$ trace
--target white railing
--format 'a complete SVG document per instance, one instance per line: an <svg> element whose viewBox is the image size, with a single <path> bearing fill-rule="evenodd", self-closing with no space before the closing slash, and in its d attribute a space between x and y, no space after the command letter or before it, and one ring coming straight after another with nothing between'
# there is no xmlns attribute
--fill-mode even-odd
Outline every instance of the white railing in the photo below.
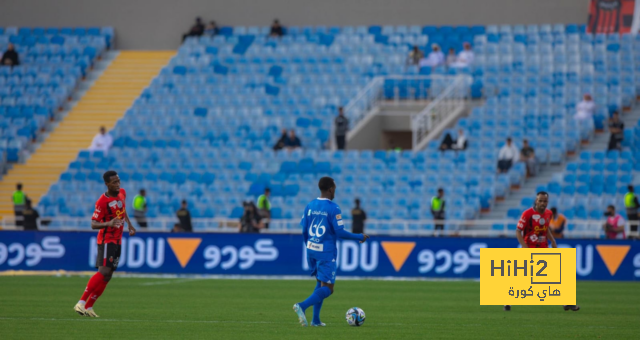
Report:
<svg viewBox="0 0 640 340"><path fill-rule="evenodd" d="M350 121L350 129L353 129L361 121L377 106L382 103L393 103L423 101L436 99L454 82L460 77L455 76L439 75L390 75L375 77L347 103L344 108L345 115ZM332 150L336 150L335 131L335 127L333 123L331 127L330 146ZM388 81L393 81L393 94L391 98L385 95L385 86Z"/></svg>
<svg viewBox="0 0 640 340"><path fill-rule="evenodd" d="M426 220L366 220L365 233L373 235L414 236L432 236L436 235L447 236L474 237L515 237L515 227L517 220L502 219L500 220L446 220L442 221ZM571 220L569 228L565 228L564 235L568 238L600 238L604 237L603 220ZM219 218L192 218L192 224L195 232L223 232L230 233L239 232L239 219ZM48 225L41 225L39 230L46 231L91 231L90 224L90 217L85 218L67 217L57 217L51 219ZM280 219L269 222L269 229L263 229L260 233L300 233L299 219ZM170 232L178 220L174 218L148 218L148 225L147 229L137 228L140 231ZM2 229L11 230L16 229L12 218L4 218L2 222ZM629 224L640 224L638 221L629 221L625 233L630 236ZM443 231L435 231L434 226L438 224L446 225ZM351 221L345 220L345 227L350 231Z"/></svg>
<svg viewBox="0 0 640 340"><path fill-rule="evenodd" d="M427 105L424 110L412 118L412 145L414 150L419 144L437 124L445 120L448 115L457 110L463 109L465 104L465 100L469 98L472 79L470 76L462 75L453 77L449 77L448 82L435 87L432 91L440 91L434 95L437 97Z"/></svg>

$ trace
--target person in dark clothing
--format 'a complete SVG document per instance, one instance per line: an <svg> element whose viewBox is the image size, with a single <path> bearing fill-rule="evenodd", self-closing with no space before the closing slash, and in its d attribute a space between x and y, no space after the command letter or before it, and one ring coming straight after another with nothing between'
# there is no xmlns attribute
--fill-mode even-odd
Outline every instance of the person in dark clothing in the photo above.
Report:
<svg viewBox="0 0 640 340"><path fill-rule="evenodd" d="M260 214L259 216L256 206L251 201L243 202L244 213L240 220L240 233L259 233L259 231L262 227Z"/></svg>
<svg viewBox="0 0 640 340"><path fill-rule="evenodd" d="M1 65L10 66L16 66L20 65L19 58L19 56L15 49L14 45L10 42L7 47L7 49L2 56L2 60L1 58L0 63Z"/></svg>
<svg viewBox="0 0 640 340"><path fill-rule="evenodd" d="M208 25L206 27L204 31L204 34L210 36L214 36L219 34L219 29L215 21L210 21Z"/></svg>
<svg viewBox="0 0 640 340"><path fill-rule="evenodd" d="M289 137L286 129L282 129L281 137L280 137L276 143L273 148L275 151L283 149L289 142Z"/></svg>
<svg viewBox="0 0 640 340"><path fill-rule="evenodd" d="M38 224L37 222L40 216L36 209L32 208L31 200L26 200L25 208L23 212L23 224L24 230L38 230Z"/></svg>
<svg viewBox="0 0 640 340"><path fill-rule="evenodd" d="M349 129L349 122L348 118L344 116L343 107L339 107L339 113L334 122L335 126L335 132L337 147L338 150L344 150L346 145L346 139L347 133Z"/></svg>
<svg viewBox="0 0 640 340"><path fill-rule="evenodd" d="M431 212L433 216L434 220L437 224L435 226L436 234L440 230L444 230L444 224L442 224L442 221L445 220L445 209L444 190L440 187L437 192L437 196L432 197L431 202Z"/></svg>
<svg viewBox="0 0 640 340"><path fill-rule="evenodd" d="M293 129L289 131L289 136L288 140L285 144L285 148L286 147L289 149L294 149L299 148L301 147L301 143L300 139L296 136L295 132Z"/></svg>
<svg viewBox="0 0 640 340"><path fill-rule="evenodd" d="M360 233L360 234L364 233L364 222L366 219L366 213L360 206L360 201L357 197L355 200L355 207L351 210L352 220L352 232L355 233Z"/></svg>
<svg viewBox="0 0 640 340"><path fill-rule="evenodd" d="M284 31L281 25L280 24L278 19L275 19L271 27L269 36L272 37L281 37L284 35Z"/></svg>
<svg viewBox="0 0 640 340"><path fill-rule="evenodd" d="M189 31L189 32L183 35L183 42L187 37L194 36L198 36L198 37L203 35L205 28L205 27L200 17L197 17L194 24Z"/></svg>
<svg viewBox="0 0 640 340"><path fill-rule="evenodd" d="M609 126L608 124L610 135L610 139L608 147L608 150L622 150L622 142L624 138L624 124L619 118L618 112L614 112L612 116L609 121Z"/></svg>
<svg viewBox="0 0 640 340"><path fill-rule="evenodd" d="M440 146L440 150L442 151L451 150L455 141L453 139L449 133L447 133L444 138Z"/></svg>
<svg viewBox="0 0 640 340"><path fill-rule="evenodd" d="M171 233L180 233L185 231L182 228L180 223L175 223L171 231Z"/></svg>
<svg viewBox="0 0 640 340"><path fill-rule="evenodd" d="M192 232L192 228L191 217L189 210L187 208L187 202L188 201L184 200L181 203L181 207L177 212L177 216L180 222L181 228L184 232Z"/></svg>
<svg viewBox="0 0 640 340"><path fill-rule="evenodd" d="M628 191L624 197L624 202L628 221L630 222L630 233L629 238L633 238L637 237L639 216L638 210L640 207L640 203L637 197L634 192L634 185L628 185Z"/></svg>

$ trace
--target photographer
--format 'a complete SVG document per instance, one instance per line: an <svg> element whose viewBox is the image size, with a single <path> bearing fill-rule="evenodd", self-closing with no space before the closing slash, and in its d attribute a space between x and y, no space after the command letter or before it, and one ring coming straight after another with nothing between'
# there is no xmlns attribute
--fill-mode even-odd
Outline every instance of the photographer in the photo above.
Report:
<svg viewBox="0 0 640 340"><path fill-rule="evenodd" d="M240 220L240 226L239 233L259 233L259 230L263 228L260 215L259 215L256 207L253 202L247 201L243 203L244 213Z"/></svg>
<svg viewBox="0 0 640 340"><path fill-rule="evenodd" d="M609 205L605 214L604 214L607 218L606 222L603 226L607 239L625 239L625 221L623 217L615 212L615 206Z"/></svg>

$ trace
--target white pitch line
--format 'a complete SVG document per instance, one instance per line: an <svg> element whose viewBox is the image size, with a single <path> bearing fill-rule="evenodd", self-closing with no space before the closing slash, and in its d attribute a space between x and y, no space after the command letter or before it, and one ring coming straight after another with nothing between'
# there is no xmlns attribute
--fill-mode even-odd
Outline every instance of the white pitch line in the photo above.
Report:
<svg viewBox="0 0 640 340"><path fill-rule="evenodd" d="M141 283L138 285L145 286L161 285L170 284L174 284L188 282L196 280L194 279L182 279L180 280L168 280L152 282L147 282Z"/></svg>

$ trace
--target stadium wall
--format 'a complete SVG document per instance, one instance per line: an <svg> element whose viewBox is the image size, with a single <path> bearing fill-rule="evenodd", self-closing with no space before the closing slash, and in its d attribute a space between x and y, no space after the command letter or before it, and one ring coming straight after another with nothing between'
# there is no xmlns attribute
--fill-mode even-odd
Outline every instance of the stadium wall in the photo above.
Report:
<svg viewBox="0 0 640 340"><path fill-rule="evenodd" d="M180 234L144 232L134 237L124 237L118 271L131 273L192 275L304 276L309 274L304 246L300 235L286 234L234 234L206 233ZM452 238L376 236L364 244L343 240L338 244L338 276L369 278L460 279L479 279L480 248L514 248L518 244L515 239L499 238ZM17 270L40 271L60 270L81 272L93 270L97 252L95 232L60 232L0 231L0 272ZM558 239L558 246L565 248L576 248L576 276L577 280L640 281L640 243L626 240L592 240Z"/></svg>
<svg viewBox="0 0 640 340"><path fill-rule="evenodd" d="M216 20L220 25L268 26L274 18L279 18L284 25L356 25L387 24L392 25L455 25L490 24L582 23L586 22L589 0L450 0L446 1L420 0L238 0L231 1L215 0L115 0L106 1L93 0L22 0L4 2L0 11L0 25L5 26L112 26L116 28L118 49L175 49L180 45L181 34L187 31L195 16L200 16L206 20Z"/></svg>

